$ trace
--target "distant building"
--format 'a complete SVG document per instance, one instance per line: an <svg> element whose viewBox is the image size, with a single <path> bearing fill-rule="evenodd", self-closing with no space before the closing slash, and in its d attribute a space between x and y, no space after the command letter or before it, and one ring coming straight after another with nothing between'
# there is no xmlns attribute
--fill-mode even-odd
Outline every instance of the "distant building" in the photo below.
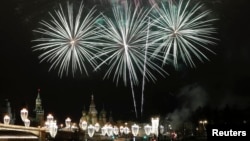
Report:
<svg viewBox="0 0 250 141"><path fill-rule="evenodd" d="M7 115L10 117L10 124L14 124L15 122L15 113L12 111L10 101L7 99L6 99L2 102L4 103L1 103L0 111L1 115L1 119L3 120L3 118L6 114Z"/></svg>
<svg viewBox="0 0 250 141"><path fill-rule="evenodd" d="M40 97L40 89L38 89L38 93L35 101L35 110L34 108L35 115L34 122L39 126L43 126L44 124L44 111L42 107L42 101Z"/></svg>
<svg viewBox="0 0 250 141"><path fill-rule="evenodd" d="M104 107L101 111L99 115L99 119L98 116L98 110L97 112L96 107L94 101L94 97L92 94L91 98L91 102L89 107L89 111L87 111L89 112L85 111L85 108L82 112L82 117L80 119L80 124L84 121L85 121L89 124L95 125L93 124L100 123L98 124L103 125L107 123L107 115L105 109L104 111ZM112 117L109 118L112 119Z"/></svg>

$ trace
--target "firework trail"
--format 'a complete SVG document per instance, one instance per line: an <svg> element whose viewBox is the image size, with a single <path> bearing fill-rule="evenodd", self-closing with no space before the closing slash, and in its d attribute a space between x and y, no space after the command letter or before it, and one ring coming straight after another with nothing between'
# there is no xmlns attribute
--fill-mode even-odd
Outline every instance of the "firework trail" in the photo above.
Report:
<svg viewBox="0 0 250 141"><path fill-rule="evenodd" d="M99 33L100 40L99 41L102 48L101 52L97 54L97 58L103 58L102 62L95 68L97 69L106 64L109 66L103 78L109 78L112 73L113 79L117 85L121 78L126 86L130 81L135 111L136 116L137 118L137 111L135 98L134 93L134 85L139 85L139 77L143 75L144 62L145 54L145 44L147 36L147 23L146 19L150 11L150 10L139 9L137 5L133 9L131 5L126 4L124 7L113 7L113 19L103 14L103 18L106 24L100 26L102 30ZM147 64L148 68L145 72L145 78L148 80L156 80L155 76L151 72L150 70L153 70L163 75L165 71L162 68L152 61L147 60Z"/></svg>
<svg viewBox="0 0 250 141"><path fill-rule="evenodd" d="M148 52L147 54L148 43L149 31L150 19L149 17L148 21L147 36L145 50L144 67L143 65L144 72L143 70L143 73L142 87L141 102L141 118L143 116L143 112L144 102L144 96L145 82L145 76L144 78L146 71L146 66L147 60L147 56Z"/></svg>
<svg viewBox="0 0 250 141"><path fill-rule="evenodd" d="M40 62L46 61L51 63L49 70L59 68L58 74L61 78L65 72L67 76L71 67L73 76L79 70L81 74L84 71L86 75L88 75L87 64L94 68L96 65L96 61L91 59L95 53L100 50L96 47L94 45L96 37L95 34L97 27L95 27L95 21L100 16L94 16L96 10L93 8L85 15L83 15L83 9L84 7L82 3L80 4L78 12L75 16L73 10L73 5L68 3L67 4L67 12L64 13L61 5L59 5L60 9L55 11L54 15L50 13L51 20L47 22L43 20L40 23L42 27L33 31L43 36L42 37L32 41L39 43L33 47L35 51L44 51L39 56Z"/></svg>
<svg viewBox="0 0 250 141"><path fill-rule="evenodd" d="M198 59L199 61L203 62L203 58L210 60L206 56L202 51L206 50L212 53L215 53L206 46L215 44L215 38L210 35L215 34L215 28L212 27L212 22L217 19L208 19L207 17L211 11L207 10L203 12L199 10L204 6L202 4L198 3L192 7L190 5L190 0L185 3L181 0L178 2L169 2L165 6L163 2L160 8L155 8L157 14L152 14L153 20L154 18L153 26L157 27L153 35L155 39L154 44L156 45L155 54L163 54L163 64L165 64L168 59L172 56L173 58L175 68L178 68L178 57L187 65L191 67L196 67L194 60L194 58Z"/></svg>

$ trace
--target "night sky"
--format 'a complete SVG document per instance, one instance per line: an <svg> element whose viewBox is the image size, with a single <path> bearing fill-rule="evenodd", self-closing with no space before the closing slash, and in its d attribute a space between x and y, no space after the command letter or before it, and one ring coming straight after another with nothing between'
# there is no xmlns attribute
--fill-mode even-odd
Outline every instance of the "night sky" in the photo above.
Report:
<svg viewBox="0 0 250 141"><path fill-rule="evenodd" d="M108 114L111 112L115 120L122 119L134 119L135 117L131 91L129 87L118 86L109 79L102 80L102 72L91 73L89 77L85 76L59 78L56 71L48 72L48 64L44 63L40 63L37 57L37 53L32 52L31 46L33 45L31 41L35 38L32 30L38 26L38 22L48 16L48 12L60 2L65 3L63 0L10 0L1 2L0 7L0 31L1 35L0 54L0 100L9 99L13 109L18 114L20 109L27 105L30 111L34 109L37 93L37 89L41 89L41 97L45 114L52 113L58 119L63 120L69 116L75 121L78 122L81 116L81 112L84 108L88 110L92 93L94 95L97 110L99 111L104 107ZM170 66L166 68L170 75L165 77L159 77L155 83L151 82L147 83L145 89L144 118L148 118L152 115L172 115L184 107L194 110L198 107L208 105L214 108L223 108L226 104L243 108L250 106L250 96L249 92L250 84L250 25L250 12L248 0L202 0L213 12L213 16L219 19L215 24L218 34L214 35L220 40L211 48L216 52L216 56L208 53L210 60L203 63L198 63L197 68L193 69L183 66L180 70L175 70ZM136 86L137 104L139 112L140 104L141 86Z"/></svg>

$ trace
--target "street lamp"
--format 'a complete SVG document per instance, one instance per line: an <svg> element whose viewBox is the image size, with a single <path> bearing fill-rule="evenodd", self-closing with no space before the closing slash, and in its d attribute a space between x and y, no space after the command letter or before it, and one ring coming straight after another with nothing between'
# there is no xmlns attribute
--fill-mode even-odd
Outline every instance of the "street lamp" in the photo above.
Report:
<svg viewBox="0 0 250 141"><path fill-rule="evenodd" d="M160 125L160 134L163 134L164 132L164 126L162 125Z"/></svg>
<svg viewBox="0 0 250 141"><path fill-rule="evenodd" d="M202 124L203 128L203 133L205 137L206 135L206 129L205 124L209 123L206 121L208 120L200 120L199 123Z"/></svg>
<svg viewBox="0 0 250 141"><path fill-rule="evenodd" d="M152 132L157 138L158 136L158 132L159 122L159 118L157 117L155 118L151 118L152 128Z"/></svg>
<svg viewBox="0 0 250 141"><path fill-rule="evenodd" d="M128 127L127 128L127 123L125 123L125 126L123 130L124 135L125 133L126 139L127 141L127 135L128 135L130 131Z"/></svg>
<svg viewBox="0 0 250 141"><path fill-rule="evenodd" d="M76 123L74 123L70 126L72 127L68 127L72 130L71 131L75 132L78 131L78 128Z"/></svg>
<svg viewBox="0 0 250 141"><path fill-rule="evenodd" d="M100 126L99 123L96 123L94 127L95 127L95 132L98 132L100 130Z"/></svg>
<svg viewBox="0 0 250 141"><path fill-rule="evenodd" d="M104 125L101 129L102 134L104 137L107 133L107 125Z"/></svg>
<svg viewBox="0 0 250 141"><path fill-rule="evenodd" d="M71 119L69 117L65 119L65 125L67 129L70 129L71 123Z"/></svg>
<svg viewBox="0 0 250 141"><path fill-rule="evenodd" d="M132 133L134 137L134 141L135 141L135 137L138 135L139 131L139 126L137 124L133 124L131 127Z"/></svg>
<svg viewBox="0 0 250 141"><path fill-rule="evenodd" d="M207 120L200 120L199 123L203 125L203 129L206 130L205 125L206 124L208 123Z"/></svg>
<svg viewBox="0 0 250 141"><path fill-rule="evenodd" d="M125 135L129 134L129 129L126 125L126 127L124 127L124 131L123 131Z"/></svg>
<svg viewBox="0 0 250 141"><path fill-rule="evenodd" d="M84 119L81 123L80 127L84 132L84 136L85 140L87 140L86 135L87 133L86 132L88 125L88 124Z"/></svg>
<svg viewBox="0 0 250 141"><path fill-rule="evenodd" d="M20 111L20 115L22 120L23 121L28 118L28 110L25 108L24 108Z"/></svg>
<svg viewBox="0 0 250 141"><path fill-rule="evenodd" d="M82 130L86 131L84 130L86 130L88 125L86 121L84 121L86 120L82 121L81 126Z"/></svg>
<svg viewBox="0 0 250 141"><path fill-rule="evenodd" d="M121 125L119 129L120 131L121 136L122 135L124 131L124 127L122 126Z"/></svg>
<svg viewBox="0 0 250 141"><path fill-rule="evenodd" d="M57 122L58 121L54 120L54 118L52 114L48 114L47 117L45 124L46 128L46 132L50 132L49 133L52 138L55 138L56 135L58 130Z"/></svg>
<svg viewBox="0 0 250 141"><path fill-rule="evenodd" d="M108 125L107 128L107 135L110 137L114 136L113 135L113 129L112 125Z"/></svg>
<svg viewBox="0 0 250 141"><path fill-rule="evenodd" d="M151 132L152 128L149 124L148 124L144 126L144 130L147 137L149 136L152 131Z"/></svg>
<svg viewBox="0 0 250 141"><path fill-rule="evenodd" d="M90 138L92 138L95 132L95 127L91 124L87 127L88 131L88 134Z"/></svg>
<svg viewBox="0 0 250 141"><path fill-rule="evenodd" d="M49 122L49 132L51 137L54 138L55 138L56 135L58 130L57 122L56 121L53 121Z"/></svg>
<svg viewBox="0 0 250 141"><path fill-rule="evenodd" d="M6 115L4 117L4 123L5 125L9 125L10 121L10 116Z"/></svg>
<svg viewBox="0 0 250 141"><path fill-rule="evenodd" d="M116 137L119 133L119 129L116 125L115 127L114 125L113 132L115 135Z"/></svg>
<svg viewBox="0 0 250 141"><path fill-rule="evenodd" d="M25 118L23 122L24 122L25 127L29 127L30 125L30 121L27 117L26 120Z"/></svg>
<svg viewBox="0 0 250 141"><path fill-rule="evenodd" d="M52 123L54 119L54 118L52 114L48 114L47 117L47 119L46 120L48 124Z"/></svg>

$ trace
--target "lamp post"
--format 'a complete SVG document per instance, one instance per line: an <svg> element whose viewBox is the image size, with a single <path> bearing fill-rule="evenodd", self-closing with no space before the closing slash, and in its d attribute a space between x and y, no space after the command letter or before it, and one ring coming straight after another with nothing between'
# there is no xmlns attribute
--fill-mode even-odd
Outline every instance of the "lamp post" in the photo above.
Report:
<svg viewBox="0 0 250 141"><path fill-rule="evenodd" d="M47 120L47 124L49 124L53 122L54 118L52 114L48 114L47 117L46 122Z"/></svg>
<svg viewBox="0 0 250 141"><path fill-rule="evenodd" d="M133 140L135 141L135 137L138 135L139 131L139 126L137 124L133 124L131 127L132 132L133 136Z"/></svg>
<svg viewBox="0 0 250 141"><path fill-rule="evenodd" d="M164 126L162 125L160 125L160 134L163 134L164 132Z"/></svg>
<svg viewBox="0 0 250 141"><path fill-rule="evenodd" d="M95 132L95 128L91 123L87 128L89 137L92 138Z"/></svg>
<svg viewBox="0 0 250 141"><path fill-rule="evenodd" d="M121 125L119 129L120 131L120 135L122 135L124 131L124 127L122 126Z"/></svg>
<svg viewBox="0 0 250 141"><path fill-rule="evenodd" d="M125 126L123 130L124 135L125 133L126 139L127 141L127 135L128 135L130 131L128 127L127 128L127 123L125 123Z"/></svg>
<svg viewBox="0 0 250 141"><path fill-rule="evenodd" d="M65 119L65 123L66 129L70 129L71 125L71 119L69 117Z"/></svg>
<svg viewBox="0 0 250 141"><path fill-rule="evenodd" d="M113 128L111 124L107 126L107 133L108 137L112 137L113 135Z"/></svg>
<svg viewBox="0 0 250 141"><path fill-rule="evenodd" d="M22 120L23 121L28 118L28 110L25 108L24 108L20 111L20 115Z"/></svg>
<svg viewBox="0 0 250 141"><path fill-rule="evenodd" d="M29 127L30 125L30 121L27 117L26 120L25 118L23 122L24 122L25 127Z"/></svg>
<svg viewBox="0 0 250 141"><path fill-rule="evenodd" d="M94 126L95 128L95 132L99 132L100 128L99 122L98 124L97 122Z"/></svg>
<svg viewBox="0 0 250 141"><path fill-rule="evenodd" d="M107 133L107 125L105 125L101 128L101 132L104 137Z"/></svg>
<svg viewBox="0 0 250 141"><path fill-rule="evenodd" d="M158 133L159 133L158 129L159 125L159 118L157 117L155 118L151 118L152 128L152 133L157 137L158 137Z"/></svg>
<svg viewBox="0 0 250 141"><path fill-rule="evenodd" d="M206 123L207 125L207 120L200 120L199 123L202 124L204 130L206 130L205 125Z"/></svg>
<svg viewBox="0 0 250 141"><path fill-rule="evenodd" d="M5 115L3 119L4 120L4 124L7 125L9 125L10 121L10 116L6 115Z"/></svg>
<svg viewBox="0 0 250 141"><path fill-rule="evenodd" d="M115 139L119 134L119 128L116 126L113 127L113 132L115 136Z"/></svg>
<svg viewBox="0 0 250 141"><path fill-rule="evenodd" d="M208 120L200 120L199 123L202 124L203 128L203 133L205 137L206 135L206 129L205 124L209 123L206 121Z"/></svg>
<svg viewBox="0 0 250 141"><path fill-rule="evenodd" d="M53 121L49 123L49 132L51 137L54 138L55 138L56 135L58 130L57 122L55 121Z"/></svg>
<svg viewBox="0 0 250 141"><path fill-rule="evenodd" d="M58 121L54 120L54 118L52 114L48 114L47 117L45 124L46 126L46 132L49 132L51 138L55 138L56 135L58 130L57 122Z"/></svg>
<svg viewBox="0 0 250 141"><path fill-rule="evenodd" d="M148 124L144 126L144 130L147 137L147 139L152 131L152 127Z"/></svg>
<svg viewBox="0 0 250 141"><path fill-rule="evenodd" d="M88 124L84 119L81 123L81 128L84 132L84 136L85 140L87 140L86 136L86 132L88 125Z"/></svg>

